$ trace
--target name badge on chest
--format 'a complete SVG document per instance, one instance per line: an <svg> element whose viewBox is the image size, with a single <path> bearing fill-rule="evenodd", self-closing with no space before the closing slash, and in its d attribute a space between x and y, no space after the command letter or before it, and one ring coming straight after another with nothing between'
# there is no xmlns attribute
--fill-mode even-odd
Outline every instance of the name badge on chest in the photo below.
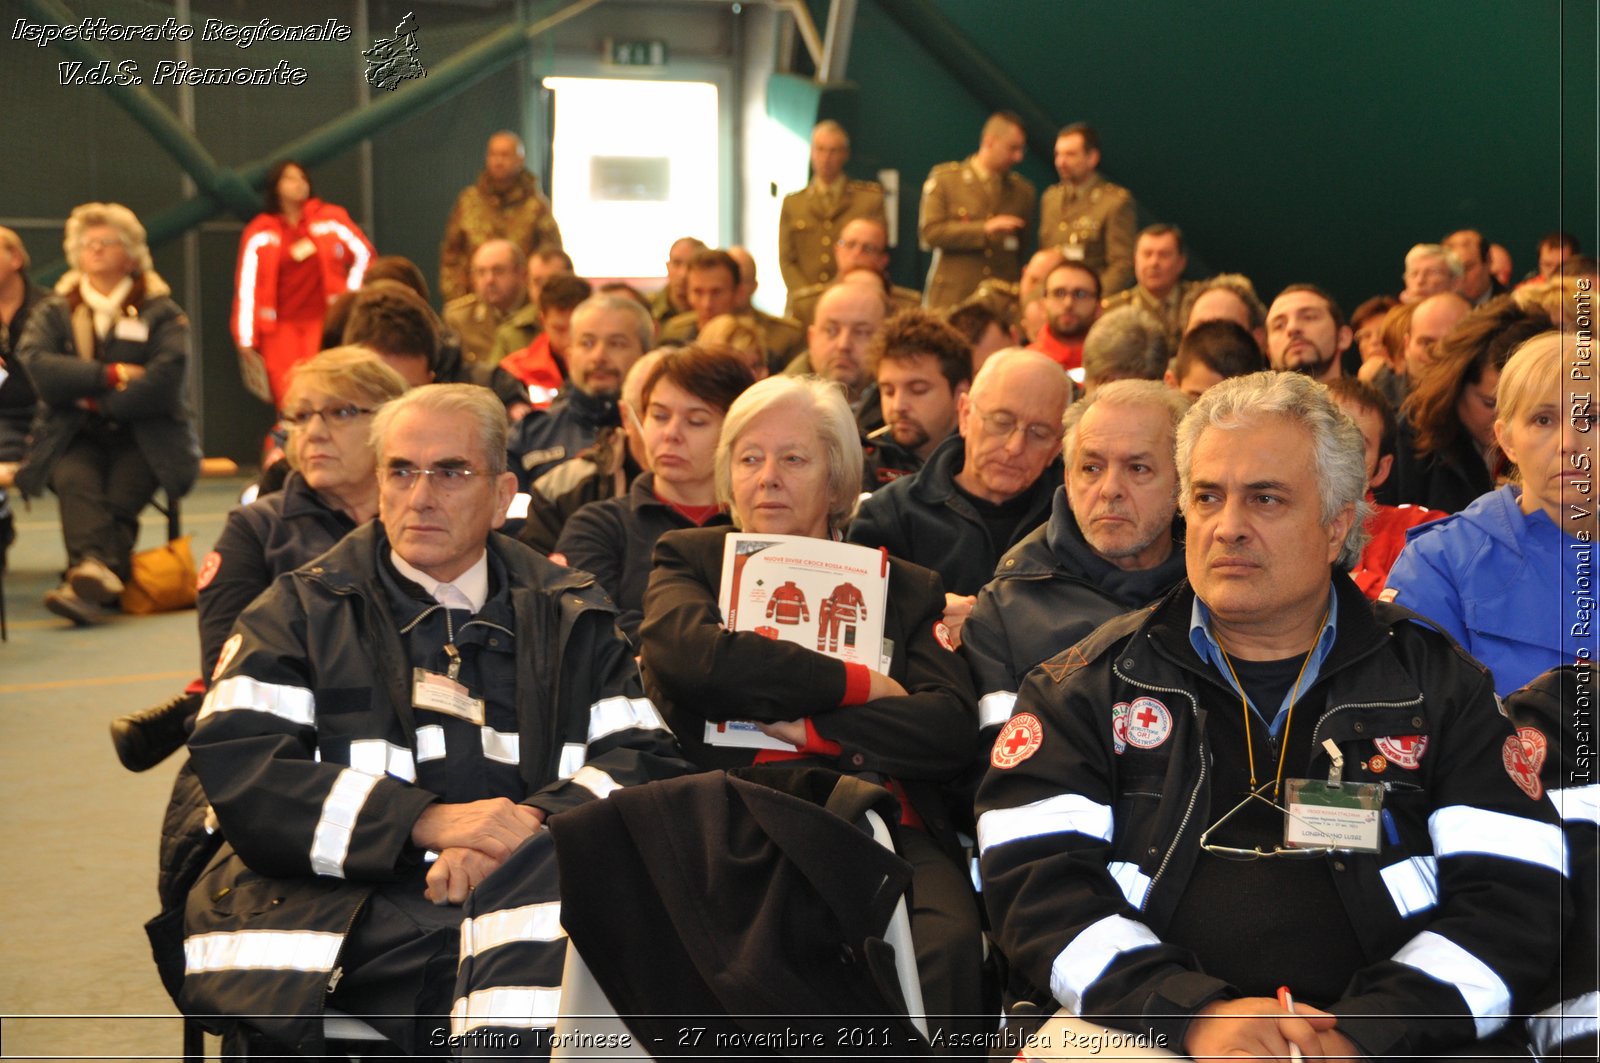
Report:
<svg viewBox="0 0 1600 1063"><path fill-rule="evenodd" d="M311 257L316 251L316 245L308 236L295 242L291 247L289 252L292 259L297 262L301 262Z"/></svg>
<svg viewBox="0 0 1600 1063"><path fill-rule="evenodd" d="M130 317L117 318L113 330L113 335L116 339L139 343L147 342L149 338L149 326L142 320Z"/></svg>
<svg viewBox="0 0 1600 1063"><path fill-rule="evenodd" d="M1287 846L1303 848L1330 848L1348 851L1378 853L1381 849L1381 820L1383 789L1379 784L1342 782L1343 757L1331 739L1323 742L1334 762L1327 780L1291 778L1285 780L1287 814L1285 818L1285 842Z"/></svg>
<svg viewBox="0 0 1600 1063"><path fill-rule="evenodd" d="M485 721L485 708L483 700L473 697L465 686L447 676L421 668L413 668L413 707L420 709L426 709L457 717L480 727Z"/></svg>

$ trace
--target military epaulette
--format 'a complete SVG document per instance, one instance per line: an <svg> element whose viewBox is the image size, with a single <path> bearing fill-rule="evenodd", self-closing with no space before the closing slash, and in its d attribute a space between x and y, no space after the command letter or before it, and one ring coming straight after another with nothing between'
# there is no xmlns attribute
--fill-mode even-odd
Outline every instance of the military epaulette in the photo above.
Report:
<svg viewBox="0 0 1600 1063"><path fill-rule="evenodd" d="M967 162L964 160L956 160L937 164L930 170L930 176L951 172L959 171Z"/></svg>
<svg viewBox="0 0 1600 1063"><path fill-rule="evenodd" d="M471 306L476 300L476 295L473 293L468 293L456 297L447 301L443 307L444 312L447 313L460 309L465 309Z"/></svg>
<svg viewBox="0 0 1600 1063"><path fill-rule="evenodd" d="M1154 605L1116 617L1106 622L1072 646L1042 663L1039 667L1058 685L1065 682L1072 674L1086 666L1123 641L1143 624Z"/></svg>
<svg viewBox="0 0 1600 1063"><path fill-rule="evenodd" d="M847 187L853 190L866 191L881 191L881 186L878 182L874 181L851 179L847 181Z"/></svg>

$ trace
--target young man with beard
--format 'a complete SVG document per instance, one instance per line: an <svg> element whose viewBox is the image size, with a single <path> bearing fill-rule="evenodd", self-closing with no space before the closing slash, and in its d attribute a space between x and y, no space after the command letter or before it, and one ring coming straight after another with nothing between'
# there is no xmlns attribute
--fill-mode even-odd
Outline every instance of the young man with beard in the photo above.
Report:
<svg viewBox="0 0 1600 1063"><path fill-rule="evenodd" d="M1047 317L1046 324L1028 348L1045 354L1067 370L1081 368L1084 337L1100 313L1100 282L1098 276L1084 264L1066 262L1049 272L1042 295Z"/></svg>
<svg viewBox="0 0 1600 1063"><path fill-rule="evenodd" d="M970 348L962 336L937 316L920 310L910 310L893 317L877 335L867 354L867 364L876 384L884 425L867 435L863 446L866 465L862 488L869 492L921 468L933 451L956 429L959 400L969 392L972 374Z"/></svg>
<svg viewBox="0 0 1600 1063"><path fill-rule="evenodd" d="M1284 289L1270 304L1267 318L1268 360L1274 370L1298 372L1322 383L1328 383L1343 375L1339 356L1353 342L1353 332L1346 323L1342 310L1328 293L1312 284L1293 284Z"/></svg>

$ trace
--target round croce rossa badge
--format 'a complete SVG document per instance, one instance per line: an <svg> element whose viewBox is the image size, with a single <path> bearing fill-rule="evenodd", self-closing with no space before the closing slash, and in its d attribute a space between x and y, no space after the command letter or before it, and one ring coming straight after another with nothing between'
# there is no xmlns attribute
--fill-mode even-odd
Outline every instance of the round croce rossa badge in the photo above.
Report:
<svg viewBox="0 0 1600 1063"><path fill-rule="evenodd" d="M998 769L1009 769L1021 763L1038 751L1042 744L1042 725L1037 716L1028 712L1021 712L1012 716L1002 728L996 739L991 755L991 764Z"/></svg>

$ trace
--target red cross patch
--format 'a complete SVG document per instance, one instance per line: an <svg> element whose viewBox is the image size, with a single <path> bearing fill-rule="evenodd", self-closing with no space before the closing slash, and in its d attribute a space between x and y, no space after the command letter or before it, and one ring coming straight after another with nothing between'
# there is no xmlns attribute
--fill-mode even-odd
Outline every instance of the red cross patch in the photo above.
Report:
<svg viewBox="0 0 1600 1063"><path fill-rule="evenodd" d="M1519 727L1515 736L1506 738L1502 753L1504 766L1510 779L1531 798L1536 801L1543 797L1544 790L1539 774L1547 755L1547 741L1541 731L1532 727Z"/></svg>
<svg viewBox="0 0 1600 1063"><path fill-rule="evenodd" d="M1415 771L1418 767L1428 744L1428 736L1418 735L1409 736L1387 736L1374 739L1374 745L1378 752L1386 757L1388 762L1399 768Z"/></svg>
<svg viewBox="0 0 1600 1063"><path fill-rule="evenodd" d="M220 652L211 677L214 680L220 676L233 659L241 647L243 640L242 634L235 633L225 642Z"/></svg>
<svg viewBox="0 0 1600 1063"><path fill-rule="evenodd" d="M1170 737L1172 726L1172 717L1166 706L1156 698L1146 696L1134 700L1128 708L1126 739L1128 744L1141 749L1156 749Z"/></svg>
<svg viewBox="0 0 1600 1063"><path fill-rule="evenodd" d="M1112 731L1114 747L1114 752L1119 756L1125 753L1127 742L1128 717L1131 707L1128 703L1118 702L1112 708Z"/></svg>
<svg viewBox="0 0 1600 1063"><path fill-rule="evenodd" d="M940 620L933 625L933 633L937 642L948 651L955 652L957 648L952 638L950 629L944 621Z"/></svg>
<svg viewBox="0 0 1600 1063"><path fill-rule="evenodd" d="M214 550L207 554L202 563L196 578L196 590L204 590L214 578L220 569L222 562L222 556Z"/></svg>
<svg viewBox="0 0 1600 1063"><path fill-rule="evenodd" d="M997 769L1008 769L1016 766L1036 753L1042 744L1042 726L1040 720L1032 713L1022 712L1014 715L1006 722L996 739L991 755L991 764Z"/></svg>

